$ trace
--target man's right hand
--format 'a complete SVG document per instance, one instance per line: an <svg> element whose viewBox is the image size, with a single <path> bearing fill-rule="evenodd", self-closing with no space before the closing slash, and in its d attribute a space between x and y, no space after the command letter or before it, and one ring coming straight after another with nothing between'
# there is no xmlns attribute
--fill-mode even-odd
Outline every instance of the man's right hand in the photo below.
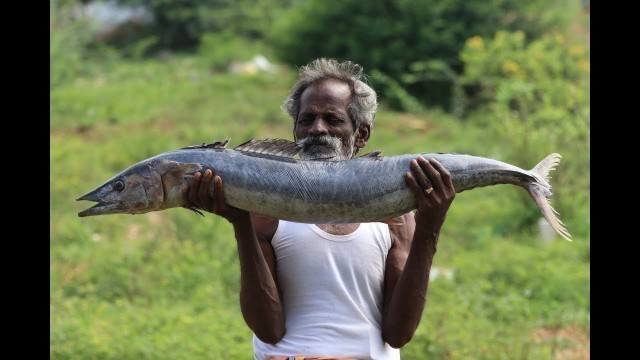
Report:
<svg viewBox="0 0 640 360"><path fill-rule="evenodd" d="M222 217L233 223L244 217L250 217L248 212L226 204L223 191L223 183L221 177L214 174L212 170L208 169L203 172L205 173L195 172L192 185L185 184L182 189L184 206L188 208L198 208L213 213ZM214 182L214 187L213 196L209 196L209 189L212 178Z"/></svg>

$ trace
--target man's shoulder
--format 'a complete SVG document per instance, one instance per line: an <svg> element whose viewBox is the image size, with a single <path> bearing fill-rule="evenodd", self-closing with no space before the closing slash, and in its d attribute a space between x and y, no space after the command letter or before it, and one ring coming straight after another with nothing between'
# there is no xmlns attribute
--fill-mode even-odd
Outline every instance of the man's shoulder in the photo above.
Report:
<svg viewBox="0 0 640 360"><path fill-rule="evenodd" d="M415 218L413 212L409 212L398 217L399 222L396 224L388 224L389 230L391 235L392 241L394 245L409 244L413 238L413 234L415 230Z"/></svg>
<svg viewBox="0 0 640 360"><path fill-rule="evenodd" d="M250 213L255 233L259 240L264 240L270 242L277 229L279 223L279 219L264 215Z"/></svg>
<svg viewBox="0 0 640 360"><path fill-rule="evenodd" d="M396 228L400 228L405 227L412 224L415 224L415 219L414 212L412 211L410 212L409 212L393 218L393 221L388 221L387 224L389 225L390 229Z"/></svg>

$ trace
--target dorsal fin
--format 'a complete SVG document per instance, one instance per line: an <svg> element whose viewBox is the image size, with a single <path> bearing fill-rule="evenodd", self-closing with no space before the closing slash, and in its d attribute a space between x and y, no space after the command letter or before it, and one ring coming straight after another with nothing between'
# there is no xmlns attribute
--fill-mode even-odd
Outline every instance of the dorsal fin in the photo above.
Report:
<svg viewBox="0 0 640 360"><path fill-rule="evenodd" d="M284 139L266 139L260 140L252 139L235 147L234 150L250 153L262 154L269 155L287 157L293 157L299 152L300 148L296 142Z"/></svg>
<svg viewBox="0 0 640 360"><path fill-rule="evenodd" d="M383 150L375 150L362 155L358 158L378 158L380 153L382 153Z"/></svg>
<svg viewBox="0 0 640 360"><path fill-rule="evenodd" d="M189 149L210 148L225 148L229 141L229 139L225 139L224 141L215 141L212 143L208 143L210 144L203 143L200 145L193 145L181 148L184 149Z"/></svg>

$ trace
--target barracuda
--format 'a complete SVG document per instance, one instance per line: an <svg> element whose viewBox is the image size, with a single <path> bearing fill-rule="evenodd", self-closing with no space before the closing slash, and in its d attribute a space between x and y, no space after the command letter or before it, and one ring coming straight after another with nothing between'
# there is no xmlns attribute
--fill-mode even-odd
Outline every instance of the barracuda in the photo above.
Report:
<svg viewBox="0 0 640 360"><path fill-rule="evenodd" d="M293 157L299 151L296 143L281 139L249 140L233 149L226 148L228 141L191 146L157 155L137 163L117 174L95 189L77 199L98 202L94 206L78 213L79 217L113 214L139 214L183 206L182 187L185 182L191 184L195 172L211 168L224 179L224 197L228 204L250 212L296 222L315 223L343 223L387 221L416 208L417 202L412 191L405 182L404 174L410 170L409 162L419 156L436 158L450 173L457 193L475 188L501 184L519 185L528 192L546 220L559 235L571 241L571 236L548 201L552 194L548 174L560 162L561 154L551 153L530 170L492 159L462 154L420 153L395 156L379 156L379 150L354 159L338 161L302 160ZM209 191L213 192L213 181Z"/></svg>

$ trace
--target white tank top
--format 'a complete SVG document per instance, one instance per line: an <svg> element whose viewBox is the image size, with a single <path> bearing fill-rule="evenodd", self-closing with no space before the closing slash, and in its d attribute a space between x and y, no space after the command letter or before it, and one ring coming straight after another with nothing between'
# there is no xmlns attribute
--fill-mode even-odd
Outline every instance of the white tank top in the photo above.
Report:
<svg viewBox="0 0 640 360"><path fill-rule="evenodd" d="M311 224L294 223L281 220L272 240L275 252L278 283L282 291L286 330L284 337L274 345L264 343L253 335L254 356L255 360L263 360L267 356L333 356L383 360L400 359L399 349L394 349L384 342L381 335L384 276L385 264L391 241L388 225L381 223L362 223L353 233L346 235L332 235Z"/></svg>

